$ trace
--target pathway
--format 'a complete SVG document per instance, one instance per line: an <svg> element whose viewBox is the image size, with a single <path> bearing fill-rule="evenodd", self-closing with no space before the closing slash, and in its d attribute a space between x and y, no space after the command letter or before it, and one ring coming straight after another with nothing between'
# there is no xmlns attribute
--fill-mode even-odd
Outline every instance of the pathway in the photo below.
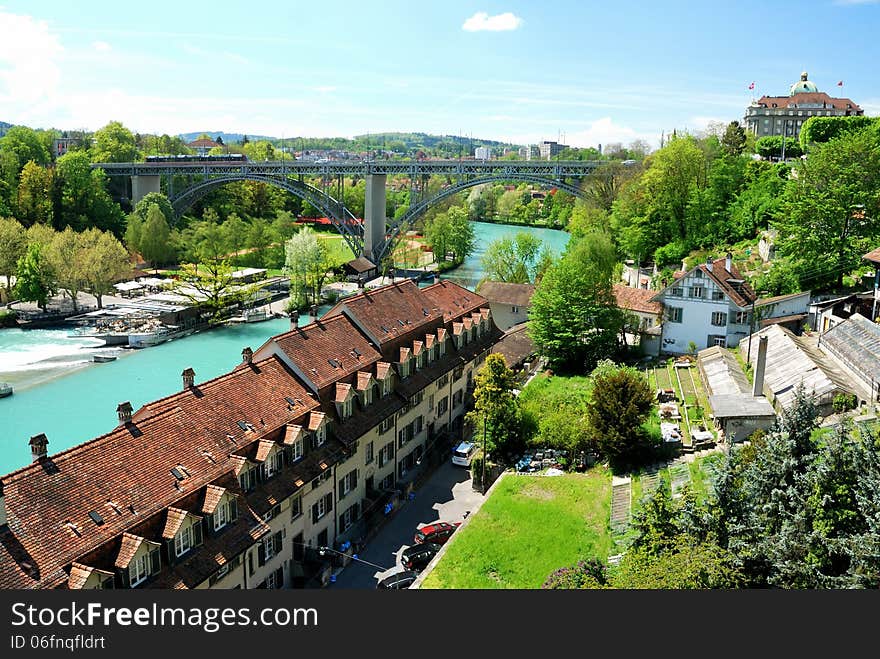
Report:
<svg viewBox="0 0 880 659"><path fill-rule="evenodd" d="M669 468L669 472L671 480L671 493L673 498L677 498L681 496L681 489L690 482L691 476L688 462L678 457Z"/></svg>
<svg viewBox="0 0 880 659"><path fill-rule="evenodd" d="M626 531L629 525L631 510L631 478L628 476L624 477L612 476L612 491L611 514L610 524L613 535L623 535Z"/></svg>

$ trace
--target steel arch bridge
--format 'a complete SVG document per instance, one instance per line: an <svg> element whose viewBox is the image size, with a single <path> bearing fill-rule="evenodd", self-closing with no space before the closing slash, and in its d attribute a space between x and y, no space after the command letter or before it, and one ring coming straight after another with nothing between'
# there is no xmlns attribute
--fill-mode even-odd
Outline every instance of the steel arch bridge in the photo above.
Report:
<svg viewBox="0 0 880 659"><path fill-rule="evenodd" d="M310 203L324 213L343 237L355 256L364 255L378 263L393 247L403 226L410 224L436 203L449 196L478 185L507 181L517 181L555 187L581 197L580 181L605 163L601 161L483 161L479 160L375 161L310 163L306 162L253 162L201 161L177 162L170 160L144 163L96 163L91 167L103 169L110 177L130 176L132 181L132 201L136 204L147 192L160 192L160 179L166 176L169 200L178 216L215 188L233 182L251 180L279 187ZM385 182L388 175L401 175L410 178L411 206L403 217L389 223L385 215ZM364 220L357 218L342 203L343 178L347 176L366 178L367 190ZM439 175L456 181L431 197L425 197L428 177ZM304 182L304 176L320 177L324 185L322 189ZM189 183L181 190L174 191L174 177L185 177ZM337 196L330 194L335 178L338 188Z"/></svg>

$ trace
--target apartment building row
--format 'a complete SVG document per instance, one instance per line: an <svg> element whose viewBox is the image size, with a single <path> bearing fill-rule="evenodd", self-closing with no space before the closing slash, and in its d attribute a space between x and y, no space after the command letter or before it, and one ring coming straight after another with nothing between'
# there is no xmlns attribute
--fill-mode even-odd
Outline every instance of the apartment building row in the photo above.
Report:
<svg viewBox="0 0 880 659"><path fill-rule="evenodd" d="M244 348L241 362L232 372L199 384L192 369L182 370L182 390L135 410L125 401L116 406L120 424L110 433L51 456L45 434L31 438L32 464L0 478L0 588L274 588L315 586L329 577L328 557L317 548L332 547L332 556L351 554L351 544L385 514L396 493L410 485L422 457L459 435L474 372L500 336L485 298L445 280L423 289L408 281L347 297L317 321L273 337L258 349Z"/></svg>

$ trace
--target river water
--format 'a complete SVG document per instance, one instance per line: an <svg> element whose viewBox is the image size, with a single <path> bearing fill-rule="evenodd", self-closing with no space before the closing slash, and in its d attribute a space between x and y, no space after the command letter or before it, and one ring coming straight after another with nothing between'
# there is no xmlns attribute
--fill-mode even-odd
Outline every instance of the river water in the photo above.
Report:
<svg viewBox="0 0 880 659"><path fill-rule="evenodd" d="M136 411L143 404L182 389L181 371L190 366L195 370L197 383L228 372L241 361L241 351L246 345L255 350L267 340L289 328L288 319L275 320L217 328L140 350L105 349L99 340L68 337L68 329L23 330L0 329L0 380L13 383L15 395L0 399L0 476L30 462L29 437L41 433L48 435L50 455L110 431L117 425L116 408L119 403L129 400ZM557 254L564 248L569 235L561 231L483 223L474 223L478 249L462 266L443 275L472 289L483 276L480 259L488 242L523 229L548 242ZM97 353L114 354L117 360L105 363L92 363L92 356ZM310 319L303 314L299 324L305 325Z"/></svg>

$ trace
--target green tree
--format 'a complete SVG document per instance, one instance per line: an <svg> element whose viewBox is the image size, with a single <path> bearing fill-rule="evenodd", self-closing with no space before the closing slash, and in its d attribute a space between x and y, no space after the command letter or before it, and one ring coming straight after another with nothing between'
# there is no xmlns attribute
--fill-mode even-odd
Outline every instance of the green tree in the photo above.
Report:
<svg viewBox="0 0 880 659"><path fill-rule="evenodd" d="M477 371L474 395L474 409L466 414L466 420L472 424L476 437L480 432L484 433L486 453L488 457L495 459L511 456L522 448L521 425L520 410L513 392L515 385L513 372L508 368L502 355L497 353L488 354L482 367Z"/></svg>
<svg viewBox="0 0 880 659"><path fill-rule="evenodd" d="M169 240L170 236L170 228L158 204L152 204L148 210L146 219L141 230L139 249L143 257L157 269L159 264L165 263L170 257L171 253Z"/></svg>
<svg viewBox="0 0 880 659"><path fill-rule="evenodd" d="M816 146L807 160L799 167L797 177L789 182L784 194L783 212L776 224L780 233L779 246L783 254L804 264L804 268L818 274L813 278L819 281L834 280L840 287L844 276L860 264L862 255L875 246L880 234L880 135L871 129L855 133L848 133L825 144Z"/></svg>
<svg viewBox="0 0 880 659"><path fill-rule="evenodd" d="M446 213L450 223L450 229L449 246L455 257L455 261L462 262L473 252L475 244L475 236L473 226L469 219L466 211L460 207L451 207Z"/></svg>
<svg viewBox="0 0 880 659"><path fill-rule="evenodd" d="M643 427L653 407L653 394L643 374L631 367L616 367L612 362L599 363L592 375L593 387L591 399L587 406L587 422L593 440L601 455L608 459L613 468L620 469L639 464L648 459L652 459L656 447L651 444L651 438Z"/></svg>
<svg viewBox="0 0 880 659"><path fill-rule="evenodd" d="M743 153L746 143L746 132L738 121L732 121L727 126L721 141L722 148L729 156L738 156Z"/></svg>
<svg viewBox="0 0 880 659"><path fill-rule="evenodd" d="M81 233L75 232L69 225L63 231L56 233L45 251L46 258L54 274L57 287L65 292L72 302L74 311L78 308L78 294L86 288L87 249Z"/></svg>
<svg viewBox="0 0 880 659"><path fill-rule="evenodd" d="M102 300L103 296L113 291L113 284L124 278L131 269L128 253L119 241L109 232L104 232L93 228L85 231L81 237L84 249L83 260L84 281L83 289L95 297L99 309L103 309Z"/></svg>
<svg viewBox="0 0 880 659"><path fill-rule="evenodd" d="M208 311L212 320L217 321L227 315L230 310L254 297L260 286L240 286L232 275L233 269L226 260L212 260L200 263L198 269L189 264L182 266L183 275L175 290L192 304Z"/></svg>
<svg viewBox="0 0 880 659"><path fill-rule="evenodd" d="M529 317L529 333L539 351L554 368L589 369L601 359L611 356L617 348L617 342L623 322L623 315L616 306L612 286L617 257L609 235L597 232L570 244L560 259L545 272L533 295Z"/></svg>
<svg viewBox="0 0 880 659"><path fill-rule="evenodd" d="M827 142L848 132L856 132L876 126L880 123L877 117L859 116L822 117L816 116L807 119L803 124L799 132L799 140L801 149L806 152L815 144Z"/></svg>
<svg viewBox="0 0 880 659"><path fill-rule="evenodd" d="M49 263L43 256L43 246L38 243L33 243L28 246L26 253L20 258L16 269L17 275L15 291L20 300L36 302L41 309L45 310L49 298L56 293L54 274Z"/></svg>
<svg viewBox="0 0 880 659"><path fill-rule="evenodd" d="M91 149L91 160L98 163L105 162L109 163L116 162L133 162L139 159L137 144L134 134L119 121L112 121L94 133L94 144Z"/></svg>
<svg viewBox="0 0 880 659"><path fill-rule="evenodd" d="M48 150L37 132L30 128L22 126L12 126L0 140L0 152L8 152L14 154L19 168L29 161L34 161L37 165L44 166L49 165L50 157ZM15 169L15 176L19 174L19 169Z"/></svg>
<svg viewBox="0 0 880 659"><path fill-rule="evenodd" d="M542 248L548 248L540 239L525 231L519 231L512 237L506 236L493 241L487 246L482 259L482 264L487 280L516 283L529 283L535 280L540 257L542 256Z"/></svg>
<svg viewBox="0 0 880 659"><path fill-rule="evenodd" d="M142 221L146 220L150 208L153 204L157 204L169 226L174 226L176 218L172 205L167 196L161 193L151 192L145 195L136 204L133 211Z"/></svg>
<svg viewBox="0 0 880 659"><path fill-rule="evenodd" d="M18 210L17 217L26 227L38 222L51 225L53 220L53 175L52 170L38 165L33 161L29 161L22 169L18 186L17 208Z"/></svg>
<svg viewBox="0 0 880 659"><path fill-rule="evenodd" d="M756 152L764 158L771 159L777 159L782 157L783 136L766 136L757 139L756 144ZM785 138L785 158L797 158L804 154L796 137L789 136Z"/></svg>
<svg viewBox="0 0 880 659"><path fill-rule="evenodd" d="M18 262L26 252L27 244L25 229L18 221L13 218L0 217L0 275L6 276L6 287L8 291L11 286L11 278L15 273Z"/></svg>
<svg viewBox="0 0 880 659"><path fill-rule="evenodd" d="M290 303L292 308L301 308L307 304L319 304L321 287L325 279L330 266L327 249L323 242L317 239L317 234L309 227L305 227L288 241L285 246L285 261L284 272L290 276Z"/></svg>
<svg viewBox="0 0 880 659"><path fill-rule="evenodd" d="M124 217L119 205L112 201L105 187L106 175L102 169L91 169L88 155L82 151L72 151L57 159L55 172L60 193L54 215L57 227L69 226L78 230L93 227L116 232L121 234L124 226Z"/></svg>

